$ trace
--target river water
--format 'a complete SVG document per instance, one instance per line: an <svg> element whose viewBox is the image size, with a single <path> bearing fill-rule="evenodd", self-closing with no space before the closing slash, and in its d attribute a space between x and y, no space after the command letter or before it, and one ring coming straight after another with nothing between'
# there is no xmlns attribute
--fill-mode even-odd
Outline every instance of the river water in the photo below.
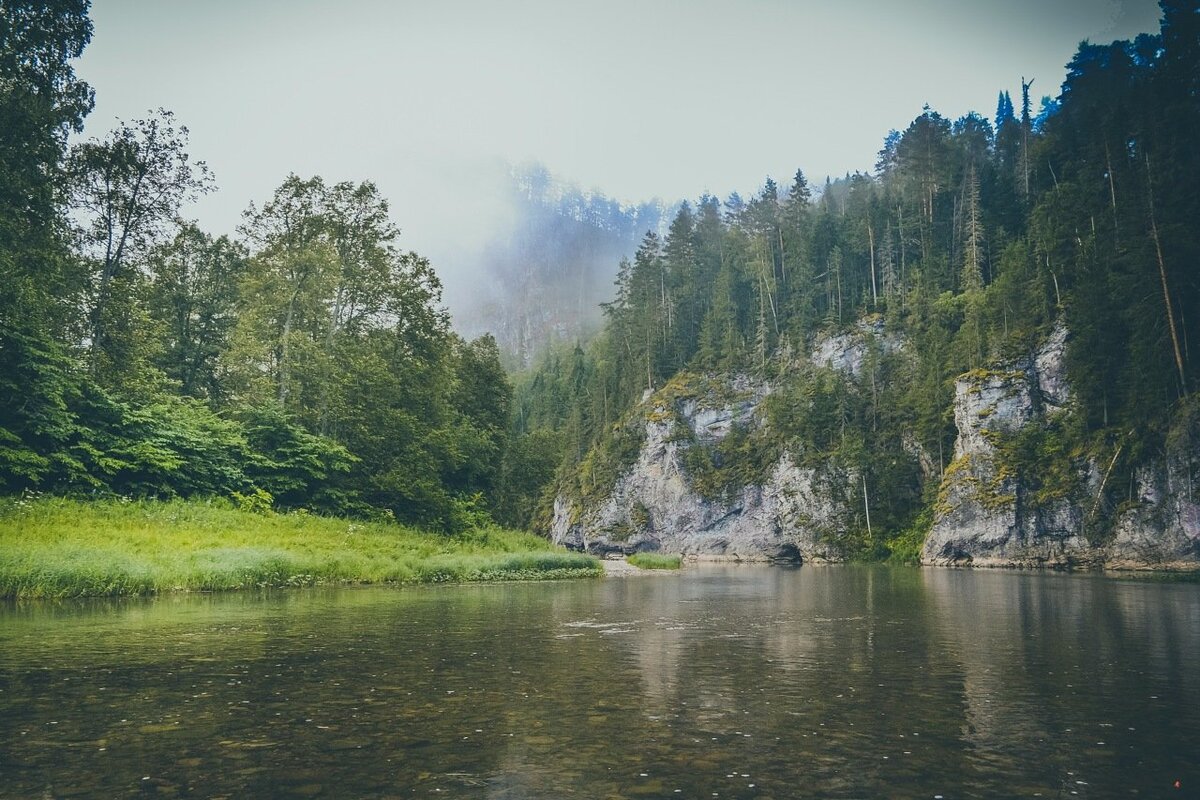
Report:
<svg viewBox="0 0 1200 800"><path fill-rule="evenodd" d="M697 567L681 573L594 581L389 589L310 590L78 603L23 603L0 606L0 797L452 797L457 798L1196 797L1200 790L1200 587L1074 575L865 567L729 567Z"/></svg>

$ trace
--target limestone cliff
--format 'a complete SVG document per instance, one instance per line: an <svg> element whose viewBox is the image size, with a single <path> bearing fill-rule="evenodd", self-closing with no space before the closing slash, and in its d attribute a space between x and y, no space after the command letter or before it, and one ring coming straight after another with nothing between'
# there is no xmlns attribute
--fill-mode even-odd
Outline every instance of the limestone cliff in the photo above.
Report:
<svg viewBox="0 0 1200 800"><path fill-rule="evenodd" d="M994 369L973 371L957 378L952 406L956 435L952 462L940 474L937 462L909 433L897 432L900 459L909 459L917 481L940 486L932 513L933 523L921 550L921 563L943 565L1200 569L1200 403L1181 410L1163 452L1134 465L1120 438L1093 446L1062 434L1072 445L1030 461L1027 451L1070 428L1075 419L1065 363L1069 334L1061 325L1053 329L1037 352ZM625 421L626 459L590 494L561 490L554 502L551 536L559 544L600 553L651 550L751 560L835 561L847 556L847 535L864 529L864 475L834 459L814 458L782 444L763 413L768 400L788 397L776 384L744 375L681 375L656 393L649 393ZM817 340L803 358L781 370L803 368L836 375L841 391L867 392L864 370L886 357L904 358L905 342L877 321L865 321L849 331ZM742 458L732 479L722 458Z"/></svg>
<svg viewBox="0 0 1200 800"><path fill-rule="evenodd" d="M845 558L841 542L862 510L858 473L833 461L802 465L786 450L760 463L753 474L718 492L690 467L698 450L719 447L728 437L761 435L765 439L762 404L775 388L770 383L741 376L706 376L703 388L680 389L676 381L646 399L632 415L633 424L644 427L644 438L635 461L620 474L602 500L590 504L561 493L555 500L551 536L556 543L593 552L656 550L702 556L749 560L834 561ZM804 363L808 367L829 369L849 380L859 376L869 353L890 354L902 351L903 341L885 332L879 321L865 321L849 332L817 341Z"/></svg>
<svg viewBox="0 0 1200 800"><path fill-rule="evenodd" d="M702 496L685 464L688 449L718 443L735 430L760 426L759 405L772 387L740 377L730 383L736 392L722 401L703 397L672 398L669 392L649 398L645 410L645 439L635 463L618 478L609 495L597 507L583 508L562 495L555 500L552 539L557 543L594 552L651 550L751 560L838 560L840 553L830 542L844 526L845 507L837 501L850 476L796 466L786 454L773 463L762 483L739 487L728 497Z"/></svg>
<svg viewBox="0 0 1200 800"><path fill-rule="evenodd" d="M954 416L957 433L953 461L942 476L934 523L922 550L922 563L946 565L1003 566L1098 566L1127 569L1160 568L1187 569L1200 567L1200 498L1194 490L1200 433L1193 415L1181 412L1164 456L1135 468L1129 498L1115 504L1110 476L1122 457L1123 443L1116 442L1111 456L1101 461L1086 453L1063 456L1067 479L1050 491L1039 487L1042 477L1019 468L1005 446L1033 426L1045 426L1071 413L1071 399L1064 363L1068 333L1060 325L1036 354L997 371L976 370L960 377L955 384Z"/></svg>
<svg viewBox="0 0 1200 800"><path fill-rule="evenodd" d="M922 550L922 561L934 564L973 564L979 566L1067 565L1094 561L1097 554L1081 534L1082 516L1077 506L1067 500L1057 500L1032 508L1022 476L1002 461L998 442L1019 433L1032 421L1048 414L1063 413L1069 398L1063 363L1066 339L1066 329L1058 328L1037 355L1001 370L977 370L961 376L955 383L954 416L957 433L953 460L942 476L934 524ZM1089 485L1099 480L1090 469L1087 475Z"/></svg>

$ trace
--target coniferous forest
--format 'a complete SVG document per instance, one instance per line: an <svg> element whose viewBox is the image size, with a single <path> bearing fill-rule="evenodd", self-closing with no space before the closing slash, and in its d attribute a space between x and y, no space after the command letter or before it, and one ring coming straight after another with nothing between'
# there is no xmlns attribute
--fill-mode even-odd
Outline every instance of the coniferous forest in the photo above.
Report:
<svg viewBox="0 0 1200 800"><path fill-rule="evenodd" d="M493 519L514 526L544 525L555 492L604 484L629 458L620 422L648 389L659 389L678 373L749 373L787 380L771 412L775 438L802 441L810 453L855 463L881 488L875 538L862 551L887 553L887 537L910 527L933 500L898 457L909 434L944 467L953 441L953 378L1028 353L1056 322L1071 330L1067 362L1077 410L1027 447L1029 459L1121 447L1126 471L1163 447L1172 418L1186 410L1199 374L1189 348L1200 345L1200 138L1200 13L1194 0L1162 0L1162 33L1078 48L1058 97L1037 98L1025 78L1016 92L1000 91L994 114L948 117L931 108L885 136L874 166L813 187L800 169L786 183L769 180L753 198L703 196L646 236L620 269L600 334L553 350L531 369L510 379L491 335L466 342L451 330L434 264L406 249L375 185L289 175L272 194L249 203L236 236L213 236L186 220L188 202L216 188L216 179L189 146L186 124L164 109L85 141L77 137L94 97L71 67L93 33L84 0L3 4L0 82L0 490L100 497L225 497L248 508L304 509L330 515L384 517L453 532ZM848 394L822 373L789 366L818 336L850 329L865 319L902 334L913 344L903 374L879 375L888 362L868 364L869 391ZM770 446L750 439L728 448Z"/></svg>
<svg viewBox="0 0 1200 800"><path fill-rule="evenodd" d="M1189 352L1200 336L1199 196L1193 179L1200 169L1200 12L1194 2L1162 2L1162 32L1128 41L1080 45L1058 97L1035 99L1024 77L1016 96L1001 90L991 120L975 112L951 119L928 107L904 128L887 133L873 169L813 188L799 169L787 186L769 179L753 198L705 196L681 208L665 232L648 232L633 258L621 264L615 299L604 305L606 328L591 344L558 352L517 385L513 452L544 451L552 444L562 456L554 491L520 507L547 528L554 496L593 508L638 455L646 410L628 411L655 390L722 375L749 374L774 384L763 428L737 431L714 448L691 448L685 468L693 485L713 498L761 480L783 448L809 463L842 464L874 487L875 527L862 511L841 548L853 555L879 558L906 547L911 558L928 528L955 441L954 382L963 373L1001 368L1033 353L1057 324L1070 332L1065 365L1074 396L1072 409L1004 444L1005 471L1023 476L1043 498L1068 495L1074 462L1089 458L1109 468L1088 519L1136 501L1135 473L1162 453L1173 423L1191 414L1198 369ZM905 359L868 347L864 374L849 382L805 358L815 342L865 325L907 344Z"/></svg>

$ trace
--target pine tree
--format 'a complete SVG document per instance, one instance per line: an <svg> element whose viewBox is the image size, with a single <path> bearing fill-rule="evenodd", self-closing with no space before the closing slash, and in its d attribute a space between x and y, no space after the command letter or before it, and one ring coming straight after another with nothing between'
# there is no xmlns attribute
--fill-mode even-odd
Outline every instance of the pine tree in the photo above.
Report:
<svg viewBox="0 0 1200 800"><path fill-rule="evenodd" d="M894 244L890 220L885 227L884 233L879 244L877 255L881 276L884 298L890 302L902 289L899 284L894 254Z"/></svg>
<svg viewBox="0 0 1200 800"><path fill-rule="evenodd" d="M1031 159L1030 148L1032 133L1031 101L1029 91L1033 83L1032 78L1028 83L1022 76L1021 83L1022 98L1021 103L1021 142L1019 168L1021 197L1027 204L1030 199L1030 185Z"/></svg>
<svg viewBox="0 0 1200 800"><path fill-rule="evenodd" d="M982 269L984 240L979 180L974 164L968 164L964 188L964 222L963 262L961 286L964 292L977 292L983 288L983 273Z"/></svg>

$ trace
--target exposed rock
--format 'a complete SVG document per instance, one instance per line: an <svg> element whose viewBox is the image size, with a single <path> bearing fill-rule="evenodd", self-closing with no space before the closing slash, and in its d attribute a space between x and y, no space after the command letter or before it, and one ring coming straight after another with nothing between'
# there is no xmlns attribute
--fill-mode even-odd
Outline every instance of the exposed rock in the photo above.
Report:
<svg viewBox="0 0 1200 800"><path fill-rule="evenodd" d="M1200 569L1200 491L1196 488L1200 477L1200 408L1194 404L1183 412L1169 441L1165 463L1149 465L1135 472L1136 502L1118 515L1113 539L1105 551L1106 566L1117 569Z"/></svg>
<svg viewBox="0 0 1200 800"><path fill-rule="evenodd" d="M1096 533L1107 478L1095 463L1085 460L1075 465L1079 473L1078 490L1066 496L1035 504L1025 479L1001 463L995 443L1052 414L1068 413L1071 397L1064 364L1067 330L1059 324L1036 354L1004 371L977 370L960 377L955 384L955 459L944 473L933 526L922 551L922 563L947 565L1068 567L1090 565L1122 569L1145 568L1200 568L1200 508L1192 498L1196 470L1188 467L1195 463L1200 435L1177 435L1177 445L1166 466L1151 466L1138 471L1138 503L1114 514L1111 534L1090 541L1086 532Z"/></svg>
<svg viewBox="0 0 1200 800"><path fill-rule="evenodd" d="M889 355L903 349L903 341L900 337L886 332L881 318L860 320L852 331L818 339L815 343L809 358L816 366L825 366L856 378L860 376L873 339L877 345L881 355Z"/></svg>
<svg viewBox="0 0 1200 800"><path fill-rule="evenodd" d="M816 467L799 465L786 453L767 468L760 484L745 485L721 500L700 495L687 474L684 460L689 447L717 445L736 428L753 429L761 425L758 409L773 387L743 375L718 380L722 385L716 396L643 397L645 440L635 463L618 478L605 499L589 509L563 496L555 499L551 536L556 543L597 553L655 550L703 557L751 560L830 561L844 558L837 544L851 525L858 510L860 476L830 463ZM817 340L808 359L819 366L827 366L852 379L860 377L872 347L883 357L903 350L903 339L885 330L881 319L862 320L853 331ZM934 469L926 453L924 466Z"/></svg>
<svg viewBox="0 0 1200 800"><path fill-rule="evenodd" d="M1032 365L1040 401L1046 406L1052 409L1065 408L1070 400L1070 393L1065 367L1066 347L1069 336L1068 330L1060 320L1055 326L1047 340L1034 356Z"/></svg>
<svg viewBox="0 0 1200 800"><path fill-rule="evenodd" d="M727 404L707 407L699 398L686 398L679 402L680 416L685 420L698 441L709 444L719 441L727 435L735 425L747 426L753 423L753 415L761 401L769 394L771 387L765 383L752 381L748 376L738 375L729 382L729 389L734 398ZM647 395L642 402L649 400Z"/></svg>
<svg viewBox="0 0 1200 800"><path fill-rule="evenodd" d="M952 462L939 477L936 463L912 435L902 436L901 447L920 464L925 480L942 480L932 527L920 556L925 564L991 566L1101 566L1124 569L1200 569L1200 401L1181 414L1163 457L1136 470L1134 497L1115 499L1109 455L1099 465L1085 456L1074 456L1075 477L1046 491L1005 461L1002 443L1032 425L1053 425L1074 411L1065 365L1069 333L1060 323L1035 352L998 370L974 370L956 380L953 412L957 433ZM755 482L727 491L718 498L702 495L687 468L690 448L715 448L733 432L762 431L761 404L773 387L744 376L707 379L709 390L648 392L629 423L644 427L645 437L636 459L592 506L562 495L555 499L551 535L556 543L601 554L661 551L708 558L825 561L844 558L838 543L857 522L860 476L830 462L814 467L785 453L772 463L754 467ZM886 332L879 321L863 321L852 331L816 341L809 358L852 379L860 378L873 347L883 355L902 352L905 341Z"/></svg>
<svg viewBox="0 0 1200 800"><path fill-rule="evenodd" d="M916 460L920 468L922 477L926 481L938 479L938 468L930 454L915 435L910 431L905 431L901 438L901 447L905 452Z"/></svg>
<svg viewBox="0 0 1200 800"><path fill-rule="evenodd" d="M1043 395L1066 403L1065 379L1062 374L1062 350L1065 332L1053 347L1049 344L1028 361L1002 371L975 370L960 377L955 384L954 416L957 433L953 461L943 474L934 523L922 552L922 563L987 566L1069 566L1094 561L1096 556L1081 533L1081 519L1078 509L1068 503L1050 503L1047 508L1031 509L1026 502L1020 478L999 464L996 441L1018 432L1041 414ZM1037 364L1043 365L1050 393L1043 389Z"/></svg>
<svg viewBox="0 0 1200 800"><path fill-rule="evenodd" d="M840 559L841 553L830 542L846 529L849 513L841 499L846 485L854 485L855 477L834 471L798 467L786 454L774 464L762 485L745 485L726 501L705 499L691 486L683 461L687 448L720 442L735 426L757 426L756 410L771 387L740 377L731 382L737 397L714 407L695 397L675 402L673 410L658 405L646 417L646 438L635 464L617 480L609 496L596 507L582 510L561 496L555 500L552 538L556 543L596 553L647 550L751 560L823 561ZM677 430L678 425L687 425L689 432Z"/></svg>

